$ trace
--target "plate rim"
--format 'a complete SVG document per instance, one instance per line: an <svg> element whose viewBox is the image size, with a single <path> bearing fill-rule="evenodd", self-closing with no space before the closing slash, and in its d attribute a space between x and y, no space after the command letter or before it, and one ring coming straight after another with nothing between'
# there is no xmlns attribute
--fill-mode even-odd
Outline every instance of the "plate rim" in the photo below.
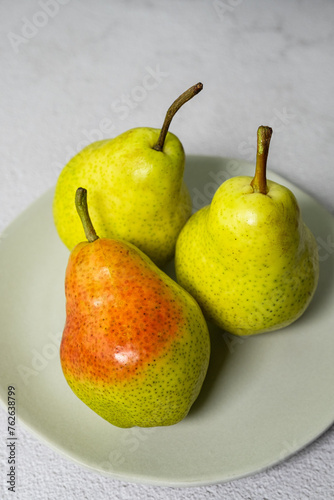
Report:
<svg viewBox="0 0 334 500"><path fill-rule="evenodd" d="M18 411L18 421L27 431L31 433L40 441L64 457L89 470L104 476L136 484L143 484L159 486L184 487L189 487L206 486L216 484L221 484L257 474L274 466L285 461L306 447L310 445L331 428L334 422L334 415L329 423L310 439L308 438L306 442L295 449L289 452L282 458L273 460L269 463L261 468L231 477L211 479L212 480L184 481L179 481L173 482L151 477L147 474L144 476L137 473L136 477L130 477L125 473L124 475L113 471L107 471L100 468L93 467L83 461L81 461L48 438L45 434L37 429L33 427L23 420L21 421L20 416ZM33 201L19 214L8 224L1 234L5 234L7 230L18 223L23 215L30 211L33 207L49 197L53 193L55 186L47 189L43 194ZM277 173L268 169L268 177L273 174L278 177L281 181L291 185L303 193L303 196L307 197L330 217L333 224L334 222L334 217L317 199ZM242 159L227 157L200 155L188 155L186 164L195 159L204 159L222 161L235 161L242 165L253 166L253 162ZM7 407L0 391L0 404L6 411ZM4 385L1 380L0 386Z"/></svg>

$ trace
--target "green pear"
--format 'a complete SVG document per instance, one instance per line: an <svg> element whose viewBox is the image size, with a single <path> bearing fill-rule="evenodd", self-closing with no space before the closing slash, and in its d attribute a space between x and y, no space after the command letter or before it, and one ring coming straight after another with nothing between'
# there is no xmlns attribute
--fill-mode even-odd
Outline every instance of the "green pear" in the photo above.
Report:
<svg viewBox="0 0 334 500"><path fill-rule="evenodd" d="M180 140L168 130L171 120L180 107L200 91L204 85L198 83L182 94L170 107L161 130L147 127L140 127L129 130L112 139L101 140L90 144L71 159L61 172L56 185L53 204L54 221L60 238L71 251L77 243L84 239L84 232L73 205L77 185L90 189L90 211L97 231L101 237L118 238L131 242L151 258L157 265L162 266L173 257L177 237L181 229L190 216L192 209L191 198L183 178L185 162L185 153Z"/></svg>
<svg viewBox="0 0 334 500"><path fill-rule="evenodd" d="M113 425L126 428L134 426L147 427L172 425L183 419L198 396L207 371L210 353L210 340L206 321L196 301L174 281L162 271L143 253L130 243L115 239L101 238L97 236L88 213L85 189L78 188L76 196L76 205L88 240L75 246L70 255L65 277L66 303L66 322L60 348L60 356L63 373L73 392L96 413Z"/></svg>
<svg viewBox="0 0 334 500"><path fill-rule="evenodd" d="M243 336L257 334L283 328L298 319L309 305L317 286L319 271L317 242L304 222L295 196L288 188L266 179L266 164L272 129L260 126L258 130L256 173L253 179L247 176L236 176L225 181L217 190L210 205L201 209L191 217L180 233L176 248L175 259L177 282L194 296L204 312L206 317L227 332Z"/></svg>

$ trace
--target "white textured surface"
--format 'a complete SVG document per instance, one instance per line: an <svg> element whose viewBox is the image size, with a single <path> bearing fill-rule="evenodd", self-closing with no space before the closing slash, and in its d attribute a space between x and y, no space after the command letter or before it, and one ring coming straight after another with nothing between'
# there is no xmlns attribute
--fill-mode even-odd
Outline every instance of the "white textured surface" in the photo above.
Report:
<svg viewBox="0 0 334 500"><path fill-rule="evenodd" d="M274 127L269 166L311 194L334 214L333 188L334 184L334 111L333 90L334 68L334 4L330 1L250 1L235 0L207 1L120 1L58 0L22 1L2 0L0 10L1 111L0 116L0 173L0 232L25 208L55 182L62 166L72 154L88 142L113 135L135 126L160 126L166 109L172 100L187 87L199 81L204 83L204 91L182 110L173 122L172 131L180 137L187 153L229 156L253 160L255 131L260 123ZM36 499L194 499L333 499L334 431L332 427L314 443L282 464L254 476L226 484L200 488L180 489L134 485L112 480L86 470L55 453L20 426L18 446L18 491L3 498ZM3 492L6 469L5 439L0 442L0 483ZM6 413L1 409L0 436L6 436ZM147 75L159 69L160 77L155 80Z"/></svg>

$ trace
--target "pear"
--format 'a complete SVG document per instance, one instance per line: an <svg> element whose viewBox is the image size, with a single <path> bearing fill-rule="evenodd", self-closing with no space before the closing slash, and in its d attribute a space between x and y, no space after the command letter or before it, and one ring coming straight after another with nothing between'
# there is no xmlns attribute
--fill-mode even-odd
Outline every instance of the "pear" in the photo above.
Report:
<svg viewBox="0 0 334 500"><path fill-rule="evenodd" d="M302 219L301 212L294 194L287 188L266 178L266 166L272 128L260 126L258 130L256 172L254 178L247 176L236 176L225 181L217 190L210 205L203 208L194 214L185 225L178 238L175 257L176 274L178 283L191 293L200 305L207 318L226 331L236 335L245 336L272 331L285 327L298 319L309 305L317 286L319 271L317 243L313 235Z"/></svg>
<svg viewBox="0 0 334 500"><path fill-rule="evenodd" d="M210 342L207 324L197 302L174 281L162 271L143 253L132 244L117 239L99 238L96 234L87 209L87 190L79 188L76 194L76 204L88 240L75 246L70 255L66 272L65 286L66 294L66 321L60 348L61 365L65 378L75 394L96 413L113 425L124 428L134 426L147 427L173 425L185 417L199 393L207 371L210 353Z"/></svg>
<svg viewBox="0 0 334 500"><path fill-rule="evenodd" d="M101 237L118 238L131 242L151 258L157 265L162 266L173 258L178 234L192 213L192 204L190 195L183 178L185 163L185 155L183 147L179 139L168 131L172 118L181 106L201 91L203 85L199 83L183 93L168 109L162 129L140 127L129 130L112 139L101 140L90 144L72 158L62 171L57 182L54 196L53 207L54 222L61 239L70 250L85 237L83 229L77 216L73 201L78 184L88 189L90 194L90 211L96 230Z"/></svg>

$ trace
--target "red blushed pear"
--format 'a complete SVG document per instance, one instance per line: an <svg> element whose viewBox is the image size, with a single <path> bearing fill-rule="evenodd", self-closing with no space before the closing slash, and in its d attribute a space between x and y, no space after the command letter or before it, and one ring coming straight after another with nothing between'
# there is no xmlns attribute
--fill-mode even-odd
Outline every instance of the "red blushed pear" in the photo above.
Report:
<svg viewBox="0 0 334 500"><path fill-rule="evenodd" d="M144 427L172 425L183 419L198 396L208 368L210 349L210 343L207 324L197 303L189 294L163 272L143 253L133 245L120 240L103 238L97 236L90 219L87 207L87 190L79 188L76 193L76 205L88 241L80 243L75 247L70 255L65 277L66 307L66 322L60 349L61 364L65 378L75 395L101 417L119 427L139 426Z"/></svg>

